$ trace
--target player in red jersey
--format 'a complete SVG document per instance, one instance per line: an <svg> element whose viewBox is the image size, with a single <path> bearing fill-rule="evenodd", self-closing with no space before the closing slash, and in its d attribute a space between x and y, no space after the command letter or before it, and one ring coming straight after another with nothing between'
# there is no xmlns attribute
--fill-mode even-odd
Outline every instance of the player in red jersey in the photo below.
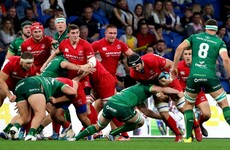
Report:
<svg viewBox="0 0 230 150"><path fill-rule="evenodd" d="M1 107L5 98L8 97L10 101L12 101L16 98L9 92L12 91L13 93L16 84L22 79L31 76L35 76L36 74L36 68L33 63L34 62L34 58L31 52L24 52L21 57L19 56L13 56L5 60L0 73L0 88L1 86L0 93L0 107Z"/></svg>
<svg viewBox="0 0 230 150"><path fill-rule="evenodd" d="M52 45L53 38L48 36L44 36L44 30L43 25L38 22L36 22L31 25L31 31L32 37L31 37L22 43L21 47L21 51L23 52L27 51L31 52L34 56L34 63L37 68L37 73L40 73L40 69L42 66L46 61L49 57L51 53Z"/></svg>
<svg viewBox="0 0 230 150"><path fill-rule="evenodd" d="M198 121L199 121L199 123L202 133L204 136L208 136L208 132L207 131L203 126L202 124L206 121L209 120L210 116L211 116L211 112L209 104L204 92L202 90L198 95L196 99L195 106L200 109L201 113L200 117ZM190 49L185 49L183 53L183 60L178 63L178 74L181 86L182 86L183 90L184 92L186 87L186 82L188 77L190 73L190 66L192 59L192 50Z"/></svg>
<svg viewBox="0 0 230 150"><path fill-rule="evenodd" d="M147 54L141 57L137 54L134 54L129 57L128 56L127 62L130 67L130 76L137 81L148 84L153 83L158 83L158 77L162 71L167 71L167 73L172 66L173 62L160 56L158 56L154 54ZM176 128L176 123L174 119L170 116L168 112L169 110L168 106L168 102L157 102L156 106L161 114L164 121L176 135L176 137L175 141L179 141L182 139L181 134L177 127ZM174 96L175 95L169 97L175 102L175 104L179 111L183 113L184 110L183 107L185 103L182 87L180 85L179 80L175 78L175 79L172 80L172 83L170 83L169 87L176 89L180 91L178 95ZM198 138L200 142L201 139L202 141L202 136L200 132L199 124L195 121L197 123L193 126L195 126L197 130L196 134L196 138Z"/></svg>
<svg viewBox="0 0 230 150"><path fill-rule="evenodd" d="M16 98L10 91L14 92L14 89L16 85L21 79L31 76L35 76L36 74L36 68L34 64L33 65L34 59L34 57L32 53L28 52L24 52L21 56L11 56L10 58L6 59L2 67L0 74L0 88L1 86L0 93L0 107L1 107L5 99L7 96L12 103ZM2 137L6 139L8 138L8 133L10 129L15 121L19 116L20 115L16 115L6 127L0 134L0 137Z"/></svg>
<svg viewBox="0 0 230 150"><path fill-rule="evenodd" d="M107 71L109 71L114 77L116 80L116 70L118 65L119 59L122 53L128 56L134 53L133 52L124 42L123 42L117 39L117 27L114 25L111 24L107 26L105 32L105 38L99 39L101 40L96 41L91 44L95 53L100 57L101 61L100 60L101 63ZM95 106L98 112L102 109L103 105L101 100L97 100L95 103ZM116 126L118 126L122 125L117 121L114 123L118 125ZM128 136L128 134L124 133L124 136Z"/></svg>

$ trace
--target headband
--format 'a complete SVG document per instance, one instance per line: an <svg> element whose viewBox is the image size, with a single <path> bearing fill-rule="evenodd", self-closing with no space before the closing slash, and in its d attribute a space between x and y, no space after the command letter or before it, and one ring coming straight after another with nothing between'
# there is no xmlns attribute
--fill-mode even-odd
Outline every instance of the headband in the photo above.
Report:
<svg viewBox="0 0 230 150"><path fill-rule="evenodd" d="M55 20L55 24L57 24L59 22L66 22L66 19L64 18L56 18Z"/></svg>
<svg viewBox="0 0 230 150"><path fill-rule="evenodd" d="M32 25L32 22L30 21L23 21L25 22L21 23L21 28L22 28L27 25Z"/></svg>
<svg viewBox="0 0 230 150"><path fill-rule="evenodd" d="M20 58L20 61L27 63L33 63L34 62L34 58L30 59L28 58L26 59Z"/></svg>
<svg viewBox="0 0 230 150"><path fill-rule="evenodd" d="M213 30L217 31L218 29L219 28L215 25L205 25L205 29L212 30Z"/></svg>
<svg viewBox="0 0 230 150"><path fill-rule="evenodd" d="M141 57L139 55L135 54L131 55L129 58L128 56L127 62L128 66L135 66L140 63L142 63Z"/></svg>

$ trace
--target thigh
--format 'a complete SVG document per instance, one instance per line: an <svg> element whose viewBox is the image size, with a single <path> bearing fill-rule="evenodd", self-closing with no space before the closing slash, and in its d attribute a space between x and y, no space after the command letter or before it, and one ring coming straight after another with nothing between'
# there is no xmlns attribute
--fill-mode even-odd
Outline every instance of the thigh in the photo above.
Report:
<svg viewBox="0 0 230 150"><path fill-rule="evenodd" d="M32 108L34 112L44 112L46 109L46 99L44 95L45 94L33 94L28 97L28 102Z"/></svg>
<svg viewBox="0 0 230 150"><path fill-rule="evenodd" d="M22 101L18 103L17 102L18 111L21 117L30 116L31 116L31 108L27 101Z"/></svg>

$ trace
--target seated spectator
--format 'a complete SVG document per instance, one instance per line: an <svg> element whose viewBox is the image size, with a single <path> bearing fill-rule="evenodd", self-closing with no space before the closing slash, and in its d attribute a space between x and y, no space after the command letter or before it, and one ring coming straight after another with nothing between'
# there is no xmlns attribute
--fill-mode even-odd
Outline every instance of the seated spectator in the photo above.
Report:
<svg viewBox="0 0 230 150"><path fill-rule="evenodd" d="M17 12L17 15L19 19L20 20L25 17L25 12L24 10L29 7L31 7L29 3L27 2L29 1L23 0L6 0L4 4L7 10L12 7L15 7Z"/></svg>
<svg viewBox="0 0 230 150"><path fill-rule="evenodd" d="M1 41L2 41L0 36L0 68L0 70L5 60L6 52L6 50L2 47L4 47L3 43Z"/></svg>
<svg viewBox="0 0 230 150"><path fill-rule="evenodd" d="M11 42L15 39L16 35L15 36L13 25L11 20L7 18L6 17L3 21L3 26L1 31L0 29L0 36L2 41L1 42L3 43L3 47L1 47L5 50L7 50L9 45L10 45Z"/></svg>
<svg viewBox="0 0 230 150"><path fill-rule="evenodd" d="M25 9L25 17L20 20L20 24L24 22L25 21L37 22L37 20L34 16L33 10L32 7L29 7Z"/></svg>
<svg viewBox="0 0 230 150"><path fill-rule="evenodd" d="M193 34L196 34L204 31L204 30L201 18L201 14L198 12L194 12L193 15L193 22L189 23L187 26L186 35L189 36Z"/></svg>
<svg viewBox="0 0 230 150"><path fill-rule="evenodd" d="M203 18L205 22L209 19L213 19L214 12L214 8L213 8L212 4L207 4L204 6L203 13Z"/></svg>
<svg viewBox="0 0 230 150"><path fill-rule="evenodd" d="M107 18L106 19L106 15L105 13L100 7L100 2L99 0L95 0L91 5L93 10L93 18L97 19L102 26L104 27L109 24L109 22Z"/></svg>
<svg viewBox="0 0 230 150"><path fill-rule="evenodd" d="M160 26L164 27L166 22L165 18L165 14L163 8L163 2L161 0L157 0L154 2L153 9L153 13L152 13L154 20L155 24L162 25Z"/></svg>
<svg viewBox="0 0 230 150"><path fill-rule="evenodd" d="M126 0L117 0L116 5L120 8L114 7L113 9L113 13L111 15L110 22L111 24L115 24L119 30L119 28L124 28L129 25L132 25L132 15L128 12L128 8ZM121 8L123 9L120 9Z"/></svg>
<svg viewBox="0 0 230 150"><path fill-rule="evenodd" d="M100 1L100 8L105 12L106 16L106 19L107 17L110 21L111 15L113 13L113 9L114 7L112 5L108 4L109 3L114 4L115 4L114 0L103 0L105 1ZM109 2L107 3L105 2Z"/></svg>
<svg viewBox="0 0 230 150"><path fill-rule="evenodd" d="M153 7L152 3L145 3L143 7L143 11L144 19L140 19L139 22L138 27L139 29L139 25L143 22L144 22L150 25L155 25L155 23L153 15L152 16L153 11Z"/></svg>
<svg viewBox="0 0 230 150"><path fill-rule="evenodd" d="M166 29L167 29L175 31L179 33L181 33L185 30L184 29L181 25L180 21L180 17L177 15L176 15L174 11L172 2L170 0L166 0L164 3L164 9L166 24L165 23Z"/></svg>
<svg viewBox="0 0 230 150"><path fill-rule="evenodd" d="M91 7L88 6L84 8L84 11L81 17L78 18L72 23L78 25L80 27L81 25L85 25L87 26L89 31L89 35L88 35L90 39L90 40L95 41L99 39L99 33L100 25L98 21L94 18L93 17L93 11Z"/></svg>
<svg viewBox="0 0 230 150"><path fill-rule="evenodd" d="M54 38L54 36L57 31L55 25L55 19L53 15L51 18L50 16L49 20L48 18L45 24L44 34L48 36L50 36Z"/></svg>
<svg viewBox="0 0 230 150"><path fill-rule="evenodd" d="M127 0L127 3L129 11L132 11L130 12L135 13L135 9L137 5L139 5L143 6L143 0Z"/></svg>
<svg viewBox="0 0 230 150"><path fill-rule="evenodd" d="M134 10L134 30L136 31L138 28L138 22L142 19L144 19L143 10L143 5L139 4L137 4Z"/></svg>
<svg viewBox="0 0 230 150"><path fill-rule="evenodd" d="M82 27L81 25L79 29L80 33L80 38L81 38L89 42L90 43L94 42L88 37L89 31L87 26L86 25L82 25Z"/></svg>
<svg viewBox="0 0 230 150"><path fill-rule="evenodd" d="M66 14L64 5L62 0L43 0L42 5L41 3L41 7L43 15L47 15L52 16L54 15L54 11L55 9L58 10L62 11L62 16L63 14L66 18Z"/></svg>
<svg viewBox="0 0 230 150"><path fill-rule="evenodd" d="M147 46L145 50L145 54L152 53L154 54L154 46L151 44Z"/></svg>
<svg viewBox="0 0 230 150"><path fill-rule="evenodd" d="M227 30L225 25L221 25L223 26L219 26L218 29L217 36L224 41L227 47L229 57L230 55L230 39L228 35L227 34Z"/></svg>
<svg viewBox="0 0 230 150"><path fill-rule="evenodd" d="M187 7L185 10L184 15L181 19L180 17L181 26L185 29L186 29L188 24L192 22L192 19L193 13L191 8Z"/></svg>
<svg viewBox="0 0 230 150"><path fill-rule="evenodd" d="M154 54L164 57L164 58L172 60L174 58L169 58L169 57L166 53L167 49L167 46L164 40L158 40L155 46Z"/></svg>
<svg viewBox="0 0 230 150"><path fill-rule="evenodd" d="M148 24L144 23L143 22L140 26L139 32L137 33L136 37L138 42L137 46L138 50L145 50L146 46L150 44L155 44L157 40L156 35L155 36L152 32L151 34L151 31L148 26Z"/></svg>
<svg viewBox="0 0 230 150"><path fill-rule="evenodd" d="M127 44L129 48L133 49L132 50L136 48L137 46L137 40L135 36L133 36L133 30L131 26L127 26L125 29L125 34L120 37L120 40Z"/></svg>
<svg viewBox="0 0 230 150"><path fill-rule="evenodd" d="M21 25L17 16L17 12L15 7L13 6L8 9L6 18L10 19L13 23L14 27L15 34L16 32L17 34L19 30L20 32L21 27L20 29L20 25Z"/></svg>
<svg viewBox="0 0 230 150"><path fill-rule="evenodd" d="M51 6L51 9L53 9L53 13L54 17L60 16L61 15L65 16L64 13L63 9L58 5L54 6Z"/></svg>

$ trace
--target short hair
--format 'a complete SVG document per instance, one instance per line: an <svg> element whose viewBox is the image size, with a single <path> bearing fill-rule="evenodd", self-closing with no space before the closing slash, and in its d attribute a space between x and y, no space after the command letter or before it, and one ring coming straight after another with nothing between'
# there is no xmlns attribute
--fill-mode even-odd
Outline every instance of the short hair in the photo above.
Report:
<svg viewBox="0 0 230 150"><path fill-rule="evenodd" d="M158 43L156 44L161 43L167 44L166 43L163 39L159 39L157 42Z"/></svg>
<svg viewBox="0 0 230 150"><path fill-rule="evenodd" d="M73 24L69 24L68 27L68 33L72 30L78 29L79 31L79 27L77 25Z"/></svg>
<svg viewBox="0 0 230 150"><path fill-rule="evenodd" d="M21 55L21 58L24 59L33 59L34 57L34 56L31 52L25 51L27 52L23 52Z"/></svg>
<svg viewBox="0 0 230 150"><path fill-rule="evenodd" d="M218 26L218 24L216 20L214 19L208 19L205 23L205 25L213 25Z"/></svg>
<svg viewBox="0 0 230 150"><path fill-rule="evenodd" d="M117 28L117 26L113 24L108 24L110 25L107 25L106 29L111 28Z"/></svg>

